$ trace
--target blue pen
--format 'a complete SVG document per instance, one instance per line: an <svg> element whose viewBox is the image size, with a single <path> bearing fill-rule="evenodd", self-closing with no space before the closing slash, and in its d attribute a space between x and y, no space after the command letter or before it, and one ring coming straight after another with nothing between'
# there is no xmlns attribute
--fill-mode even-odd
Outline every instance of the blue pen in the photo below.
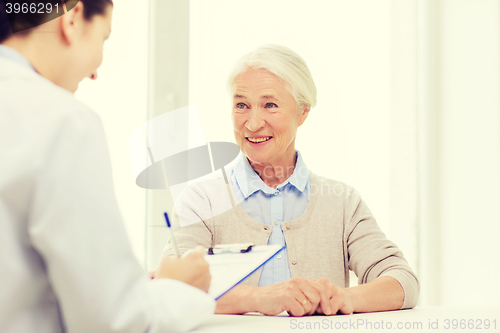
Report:
<svg viewBox="0 0 500 333"><path fill-rule="evenodd" d="M171 239L175 249L177 257L180 257L180 254L178 246L176 240L175 236L171 227L171 226L167 212L164 213L164 214L167 226L169 230Z"/></svg>

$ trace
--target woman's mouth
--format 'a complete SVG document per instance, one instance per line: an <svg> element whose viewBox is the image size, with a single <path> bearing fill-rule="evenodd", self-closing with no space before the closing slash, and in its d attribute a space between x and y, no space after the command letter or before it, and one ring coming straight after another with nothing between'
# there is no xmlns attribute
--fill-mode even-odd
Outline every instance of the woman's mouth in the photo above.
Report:
<svg viewBox="0 0 500 333"><path fill-rule="evenodd" d="M246 137L247 141L254 144L260 144L268 141L273 138L271 137L273 136L267 136L269 137Z"/></svg>

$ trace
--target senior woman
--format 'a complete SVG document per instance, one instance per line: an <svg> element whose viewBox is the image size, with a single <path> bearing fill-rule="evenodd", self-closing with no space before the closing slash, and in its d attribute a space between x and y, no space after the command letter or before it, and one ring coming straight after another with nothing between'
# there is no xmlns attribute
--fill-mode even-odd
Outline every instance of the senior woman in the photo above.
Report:
<svg viewBox="0 0 500 333"><path fill-rule="evenodd" d="M380 311L414 307L418 301L419 286L417 278L395 244L388 240L380 229L368 208L354 189L342 183L321 177L309 171L301 155L295 148L296 131L305 121L312 107L316 106L316 88L309 70L303 59L293 51L283 46L268 45L249 53L237 63L229 77L228 84L232 99L232 116L235 139L242 153L228 169L230 182L227 186L216 179L199 182L187 188L176 202L175 223L182 226L176 230L178 244L183 252L197 245L208 247L225 243L252 242L256 244L286 244L287 248L219 300L216 309L217 313L242 313L255 311L271 315L287 310L290 315L327 314ZM360 285L349 288L349 270L354 270ZM228 206L223 199L228 190L235 204ZM173 255L172 245L168 244L163 255Z"/></svg>

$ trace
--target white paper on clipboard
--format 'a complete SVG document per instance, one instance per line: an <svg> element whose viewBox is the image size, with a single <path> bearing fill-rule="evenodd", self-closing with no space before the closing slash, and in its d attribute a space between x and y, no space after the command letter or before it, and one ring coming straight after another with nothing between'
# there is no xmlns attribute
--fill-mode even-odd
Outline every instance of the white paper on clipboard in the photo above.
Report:
<svg viewBox="0 0 500 333"><path fill-rule="evenodd" d="M216 300L255 271L286 246L277 245L261 245L259 246L254 246L251 251L244 253L224 253L212 255L205 255L205 259L210 264L211 284L208 294Z"/></svg>

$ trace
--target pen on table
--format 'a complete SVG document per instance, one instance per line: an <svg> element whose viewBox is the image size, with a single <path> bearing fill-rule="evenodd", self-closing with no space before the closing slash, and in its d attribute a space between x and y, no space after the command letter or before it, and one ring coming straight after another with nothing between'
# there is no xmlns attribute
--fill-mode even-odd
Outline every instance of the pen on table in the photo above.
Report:
<svg viewBox="0 0 500 333"><path fill-rule="evenodd" d="M176 252L177 257L180 257L180 254L178 246L176 240L175 236L171 227L167 211L164 214L167 226L169 230L171 239L175 250Z"/></svg>

